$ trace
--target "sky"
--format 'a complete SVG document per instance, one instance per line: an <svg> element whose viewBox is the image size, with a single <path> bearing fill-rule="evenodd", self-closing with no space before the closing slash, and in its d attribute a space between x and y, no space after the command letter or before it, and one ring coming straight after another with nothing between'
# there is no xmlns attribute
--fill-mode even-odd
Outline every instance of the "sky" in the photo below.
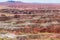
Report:
<svg viewBox="0 0 60 40"><path fill-rule="evenodd" d="M14 0L16 1L20 1L28 3L60 3L60 0ZM7 0L0 0L0 2L9 1Z"/></svg>

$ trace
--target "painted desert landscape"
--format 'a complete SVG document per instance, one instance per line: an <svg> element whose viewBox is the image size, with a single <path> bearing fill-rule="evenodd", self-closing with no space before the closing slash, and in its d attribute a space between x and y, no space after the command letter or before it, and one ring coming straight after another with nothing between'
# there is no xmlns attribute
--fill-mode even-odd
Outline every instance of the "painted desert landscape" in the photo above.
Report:
<svg viewBox="0 0 60 40"><path fill-rule="evenodd" d="M39 4L35 3L28 3L20 2L16 1L18 2L12 1L14 2L0 2L0 40L60 40L60 4L41 4L37 3Z"/></svg>

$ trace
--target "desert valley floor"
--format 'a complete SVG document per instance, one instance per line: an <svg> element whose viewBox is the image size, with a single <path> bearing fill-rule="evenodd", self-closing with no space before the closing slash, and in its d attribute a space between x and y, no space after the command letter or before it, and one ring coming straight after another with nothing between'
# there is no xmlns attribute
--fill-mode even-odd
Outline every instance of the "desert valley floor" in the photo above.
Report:
<svg viewBox="0 0 60 40"><path fill-rule="evenodd" d="M6 3L0 3L0 40L60 40L60 4L33 4L27 3L29 4L25 3L15 2L12 3L8 2L4 2Z"/></svg>

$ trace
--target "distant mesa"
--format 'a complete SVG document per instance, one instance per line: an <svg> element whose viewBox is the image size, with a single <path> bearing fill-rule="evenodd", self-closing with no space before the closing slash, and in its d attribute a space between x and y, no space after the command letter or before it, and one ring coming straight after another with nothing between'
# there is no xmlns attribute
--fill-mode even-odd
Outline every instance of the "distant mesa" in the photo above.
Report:
<svg viewBox="0 0 60 40"><path fill-rule="evenodd" d="M9 0L6 2L16 2L13 0Z"/></svg>
<svg viewBox="0 0 60 40"><path fill-rule="evenodd" d="M14 1L6 1L9 2L16 2Z"/></svg>
<svg viewBox="0 0 60 40"><path fill-rule="evenodd" d="M6 1L9 3L22 3L24 2L18 1L13 1L15 0L11 1Z"/></svg>

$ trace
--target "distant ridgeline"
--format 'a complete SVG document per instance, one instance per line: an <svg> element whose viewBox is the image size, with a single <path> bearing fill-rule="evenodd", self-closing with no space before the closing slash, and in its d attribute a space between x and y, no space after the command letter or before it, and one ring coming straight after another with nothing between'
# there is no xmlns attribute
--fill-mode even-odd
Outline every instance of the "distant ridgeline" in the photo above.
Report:
<svg viewBox="0 0 60 40"><path fill-rule="evenodd" d="M59 9L55 10L56 9L49 9L45 10L47 9L42 9L32 10L34 9L30 10L25 10L13 9L0 9L0 12L4 13L8 13L19 14L34 14L38 13L36 14L43 13L53 13L51 12L55 13L59 13L60 11Z"/></svg>
<svg viewBox="0 0 60 40"><path fill-rule="evenodd" d="M16 2L14 1L6 1L9 2Z"/></svg>

